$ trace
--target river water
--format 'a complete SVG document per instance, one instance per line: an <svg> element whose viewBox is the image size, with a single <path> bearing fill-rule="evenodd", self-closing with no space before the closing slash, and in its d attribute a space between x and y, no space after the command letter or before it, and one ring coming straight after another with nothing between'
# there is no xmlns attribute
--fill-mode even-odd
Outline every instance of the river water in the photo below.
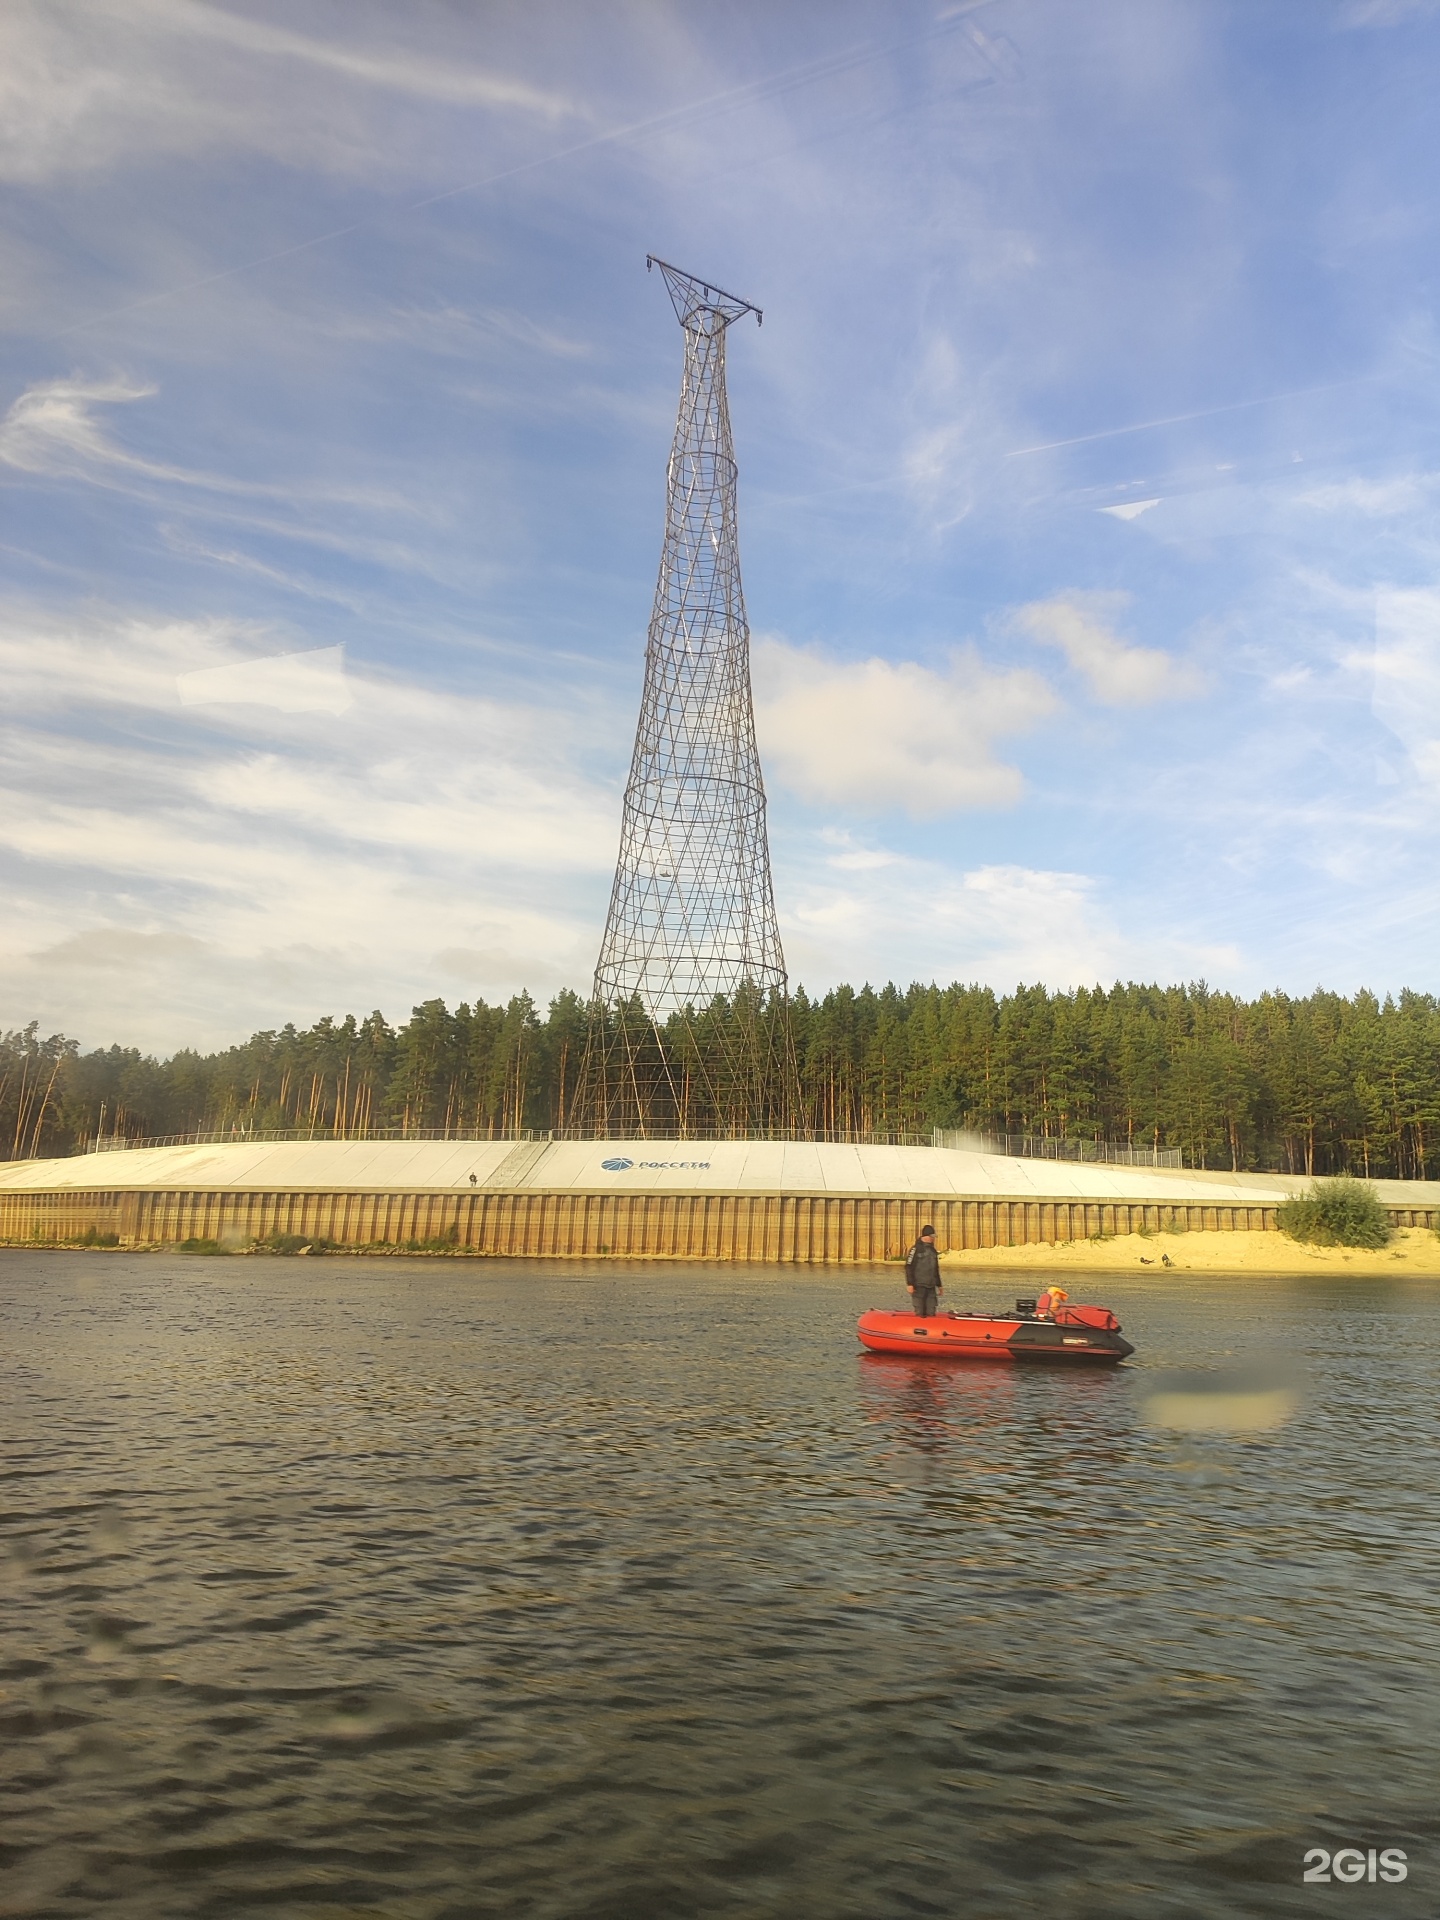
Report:
<svg viewBox="0 0 1440 1920"><path fill-rule="evenodd" d="M903 1302L894 1272L364 1259L223 1258L0 1252L0 1350L6 1376L0 1644L0 1913L9 1916L385 1916L387 1920L647 1920L689 1915L878 1920L894 1916L1114 1916L1440 1913L1440 1710L1436 1419L1440 1291L1433 1283L1086 1279L1083 1294L1116 1307L1137 1357L1117 1372L1059 1374L864 1357L852 1338L859 1309ZM1157 1368L1223 1369L1255 1357L1297 1365L1294 1413L1258 1434L1155 1425ZM1404 1849L1404 1884L1303 1885L1307 1848ZM951 1281L954 1305L1002 1303L1021 1276Z"/></svg>

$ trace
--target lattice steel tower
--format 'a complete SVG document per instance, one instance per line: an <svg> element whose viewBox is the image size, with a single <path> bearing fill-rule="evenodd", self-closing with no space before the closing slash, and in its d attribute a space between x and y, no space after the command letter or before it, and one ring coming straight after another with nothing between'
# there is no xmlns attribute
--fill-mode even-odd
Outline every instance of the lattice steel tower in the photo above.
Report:
<svg viewBox="0 0 1440 1920"><path fill-rule="evenodd" d="M582 1126L595 1133L782 1132L794 1122L795 1077L786 1001L786 974L774 904L766 828L766 802L754 730L747 624L738 555L735 463L725 381L728 327L759 308L651 256L646 265L659 267L684 333L684 367L668 479L665 535L647 646L644 690L624 805L618 862L595 976L589 1041L579 1102Z"/></svg>

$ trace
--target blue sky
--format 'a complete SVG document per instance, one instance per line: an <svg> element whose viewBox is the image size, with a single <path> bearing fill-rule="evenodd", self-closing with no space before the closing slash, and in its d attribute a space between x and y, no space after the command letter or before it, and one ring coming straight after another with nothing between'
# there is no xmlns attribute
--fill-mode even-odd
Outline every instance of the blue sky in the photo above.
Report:
<svg viewBox="0 0 1440 1920"><path fill-rule="evenodd" d="M742 543L779 910L793 980L1207 980L1228 988L1440 988L1440 497L1434 96L1440 73L1440 9L1393 0L992 0L983 6L802 4L210 4L205 0L14 0L0 24L0 165L5 175L0 530L0 1019L168 1050L332 1012L588 985L609 889L657 556L682 338L647 251L714 278L766 312L730 338Z"/></svg>

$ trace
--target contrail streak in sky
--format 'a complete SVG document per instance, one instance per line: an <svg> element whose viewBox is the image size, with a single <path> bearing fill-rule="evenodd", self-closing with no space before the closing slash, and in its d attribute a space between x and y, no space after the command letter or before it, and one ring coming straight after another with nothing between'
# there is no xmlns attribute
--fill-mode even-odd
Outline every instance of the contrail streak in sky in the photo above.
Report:
<svg viewBox="0 0 1440 1920"><path fill-rule="evenodd" d="M1234 411L1243 410L1363 383L1380 376L1366 375L1349 379L1281 393L1109 429L1012 450L1003 457L1009 459L1135 433L1174 424L1183 423Z"/></svg>
<svg viewBox="0 0 1440 1920"><path fill-rule="evenodd" d="M464 193L473 192L608 145L681 125L702 114L765 99L785 91L838 74L943 35L962 18L1000 0L967 0L947 11L931 29L900 43L856 48L724 90L651 117L600 133L565 147L387 211L412 214ZM143 309L173 297L204 288L259 267L275 263L371 227L387 213L379 211L342 227L83 319L57 330L57 338Z"/></svg>

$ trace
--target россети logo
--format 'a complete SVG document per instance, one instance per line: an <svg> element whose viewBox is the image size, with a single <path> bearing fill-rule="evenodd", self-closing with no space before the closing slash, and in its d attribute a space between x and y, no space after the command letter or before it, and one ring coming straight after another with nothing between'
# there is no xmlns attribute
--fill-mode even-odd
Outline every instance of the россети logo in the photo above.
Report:
<svg viewBox="0 0 1440 1920"><path fill-rule="evenodd" d="M685 1161L681 1160L667 1161L651 1160L636 1162L626 1157L613 1157L601 1161L602 1170L617 1172L633 1170L637 1167L641 1170L710 1170L711 1163L707 1161Z"/></svg>

